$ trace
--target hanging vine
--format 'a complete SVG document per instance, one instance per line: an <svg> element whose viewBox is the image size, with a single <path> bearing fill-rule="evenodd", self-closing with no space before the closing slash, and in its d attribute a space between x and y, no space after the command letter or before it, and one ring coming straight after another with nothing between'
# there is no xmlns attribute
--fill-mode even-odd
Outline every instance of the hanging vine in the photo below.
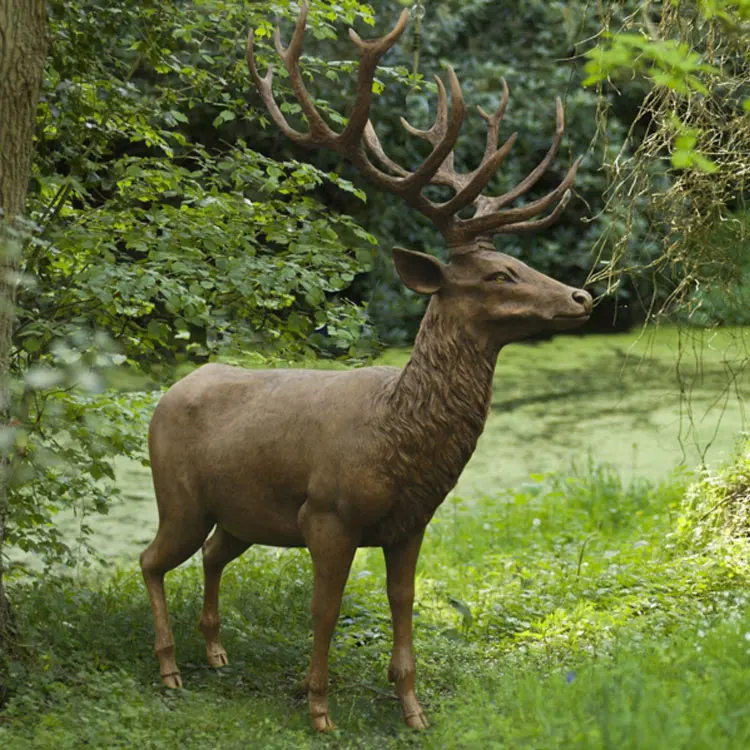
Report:
<svg viewBox="0 0 750 750"><path fill-rule="evenodd" d="M604 22L607 41L588 53L589 83L598 85L601 91L622 79L623 71L644 77L649 86L624 148L603 164L610 177L606 211L612 221L596 246L597 262L589 282L605 282L608 291L614 291L626 273L651 274L658 278L657 293L647 304L651 316L677 311L691 317L700 310L702 289L720 287L727 291L743 274L743 264L750 262L750 216L747 205L750 171L750 3L706 3L664 1L659 7L645 1L638 12L624 17L618 30L612 27L612 3L599 2L599 13ZM636 217L645 213L649 221L651 239L659 245L658 255L647 257L633 246L631 228ZM605 133L610 101L601 95L600 133Z"/></svg>

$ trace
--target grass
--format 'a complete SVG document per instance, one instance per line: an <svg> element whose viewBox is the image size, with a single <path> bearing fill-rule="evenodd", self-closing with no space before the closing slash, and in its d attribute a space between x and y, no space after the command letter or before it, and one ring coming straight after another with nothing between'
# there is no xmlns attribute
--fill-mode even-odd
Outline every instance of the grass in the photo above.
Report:
<svg viewBox="0 0 750 750"><path fill-rule="evenodd" d="M222 608L224 638L232 664L218 673L205 668L202 639L195 626L201 598L200 566L194 560L168 577L168 591L178 652L187 690L176 693L162 691L151 650L152 624L145 591L133 565L97 580L82 579L63 586L47 580L16 587L13 593L34 657L13 667L13 694L0 715L0 745L4 748L249 748L556 748L745 748L750 746L750 604L747 595L750 561L746 540L703 543L679 532L686 477L678 474L661 481L625 480L611 467L584 461L565 473L539 476L522 487L468 500L449 499L430 526L418 569L415 631L420 693L434 728L421 735L404 728L385 676L391 642L382 557L376 549L357 553L332 651L332 713L340 729L330 737L313 736L298 688L309 657L311 569L306 551L255 548L226 570Z"/></svg>
<svg viewBox="0 0 750 750"><path fill-rule="evenodd" d="M219 673L207 669L197 621L202 587L199 560L192 560L166 579L173 624L186 690L175 693L162 691L155 662L151 612L134 560L156 531L156 514L148 471L122 461L117 470L126 501L92 523L99 552L121 565L112 572L72 571L68 582L38 578L14 585L12 593L29 646L29 659L12 665L9 684L0 686L0 746L4 748L392 748L399 747L454 748L744 748L750 746L750 602L747 597L750 560L747 540L727 541L718 522L697 535L693 524L727 494L704 478L684 500L687 477L666 467L716 462L727 455L738 431L746 427L741 396L747 381L747 349L742 330L724 329L683 338L672 328L645 335L569 337L506 349L498 362L490 419L477 451L459 485L429 527L418 573L415 630L420 692L433 728L421 736L405 729L385 676L391 639L380 551L358 552L332 650L332 712L340 728L332 737L314 737L298 687L309 657L311 570L306 551L254 548L225 573L222 608L224 640L232 663ZM389 351L381 362L402 365L409 352ZM71 537L78 521L69 519Z"/></svg>

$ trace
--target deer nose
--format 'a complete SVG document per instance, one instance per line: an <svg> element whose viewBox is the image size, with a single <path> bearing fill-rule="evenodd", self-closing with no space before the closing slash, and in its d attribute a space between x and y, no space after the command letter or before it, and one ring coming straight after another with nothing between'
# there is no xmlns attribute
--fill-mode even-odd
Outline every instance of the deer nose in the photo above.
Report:
<svg viewBox="0 0 750 750"><path fill-rule="evenodd" d="M590 314L592 310L593 302L591 295L587 291L578 289L574 291L572 295L574 301L578 304L582 306L587 314Z"/></svg>

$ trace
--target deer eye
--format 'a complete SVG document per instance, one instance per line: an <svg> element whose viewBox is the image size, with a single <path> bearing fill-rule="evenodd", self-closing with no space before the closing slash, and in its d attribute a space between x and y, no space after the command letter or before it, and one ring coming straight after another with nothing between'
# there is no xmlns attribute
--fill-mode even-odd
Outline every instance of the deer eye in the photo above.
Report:
<svg viewBox="0 0 750 750"><path fill-rule="evenodd" d="M485 279L485 280L500 283L504 283L513 282L513 278L506 272L501 271L492 274Z"/></svg>

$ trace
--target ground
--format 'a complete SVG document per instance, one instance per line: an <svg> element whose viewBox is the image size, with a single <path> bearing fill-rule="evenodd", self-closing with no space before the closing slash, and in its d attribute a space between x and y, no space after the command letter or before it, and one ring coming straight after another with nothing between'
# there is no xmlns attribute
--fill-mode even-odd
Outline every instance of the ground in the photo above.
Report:
<svg viewBox="0 0 750 750"><path fill-rule="evenodd" d="M231 665L220 671L208 670L197 622L201 593L200 561L195 559L167 577L167 586L185 691L163 691L152 651L152 624L147 598L134 561L97 575L81 571L65 586L43 580L14 587L14 596L34 657L14 667L11 699L0 712L0 745L4 748L344 748L713 748L750 748L750 600L750 552L745 539L697 538L685 527L684 490L694 478L669 471L671 459L663 458L659 471L644 470L661 444L666 456L678 443L669 428L652 419L653 408L674 406L675 388L668 385L669 357L656 341L646 370L623 378L619 400L600 387L627 338L618 338L620 350L586 350L585 339L561 339L518 351L526 387L499 368L495 402L516 405L515 431L491 428L482 447L488 460L476 470L474 491L450 497L429 527L418 571L415 627L419 690L433 728L421 735L404 728L386 674L391 639L381 553L365 549L356 556L332 650L332 715L340 729L327 738L313 735L299 688L310 651L310 564L305 550L254 549L227 570L222 608L224 639ZM517 480L494 468L508 457L501 446L525 433L550 449L553 459L538 449L535 467ZM710 353L692 405L716 401L728 339ZM597 448L626 444L628 456L613 467L600 459ZM578 461L550 474L548 461L561 461L566 441ZM542 379L539 355L555 347L560 353ZM151 528L128 529L128 550ZM609 436L606 425L624 410L618 433ZM720 433L723 453L731 442L729 431ZM494 424L515 410L497 408ZM539 400L536 395L558 391L568 395ZM549 419L544 432L532 419Z"/></svg>

